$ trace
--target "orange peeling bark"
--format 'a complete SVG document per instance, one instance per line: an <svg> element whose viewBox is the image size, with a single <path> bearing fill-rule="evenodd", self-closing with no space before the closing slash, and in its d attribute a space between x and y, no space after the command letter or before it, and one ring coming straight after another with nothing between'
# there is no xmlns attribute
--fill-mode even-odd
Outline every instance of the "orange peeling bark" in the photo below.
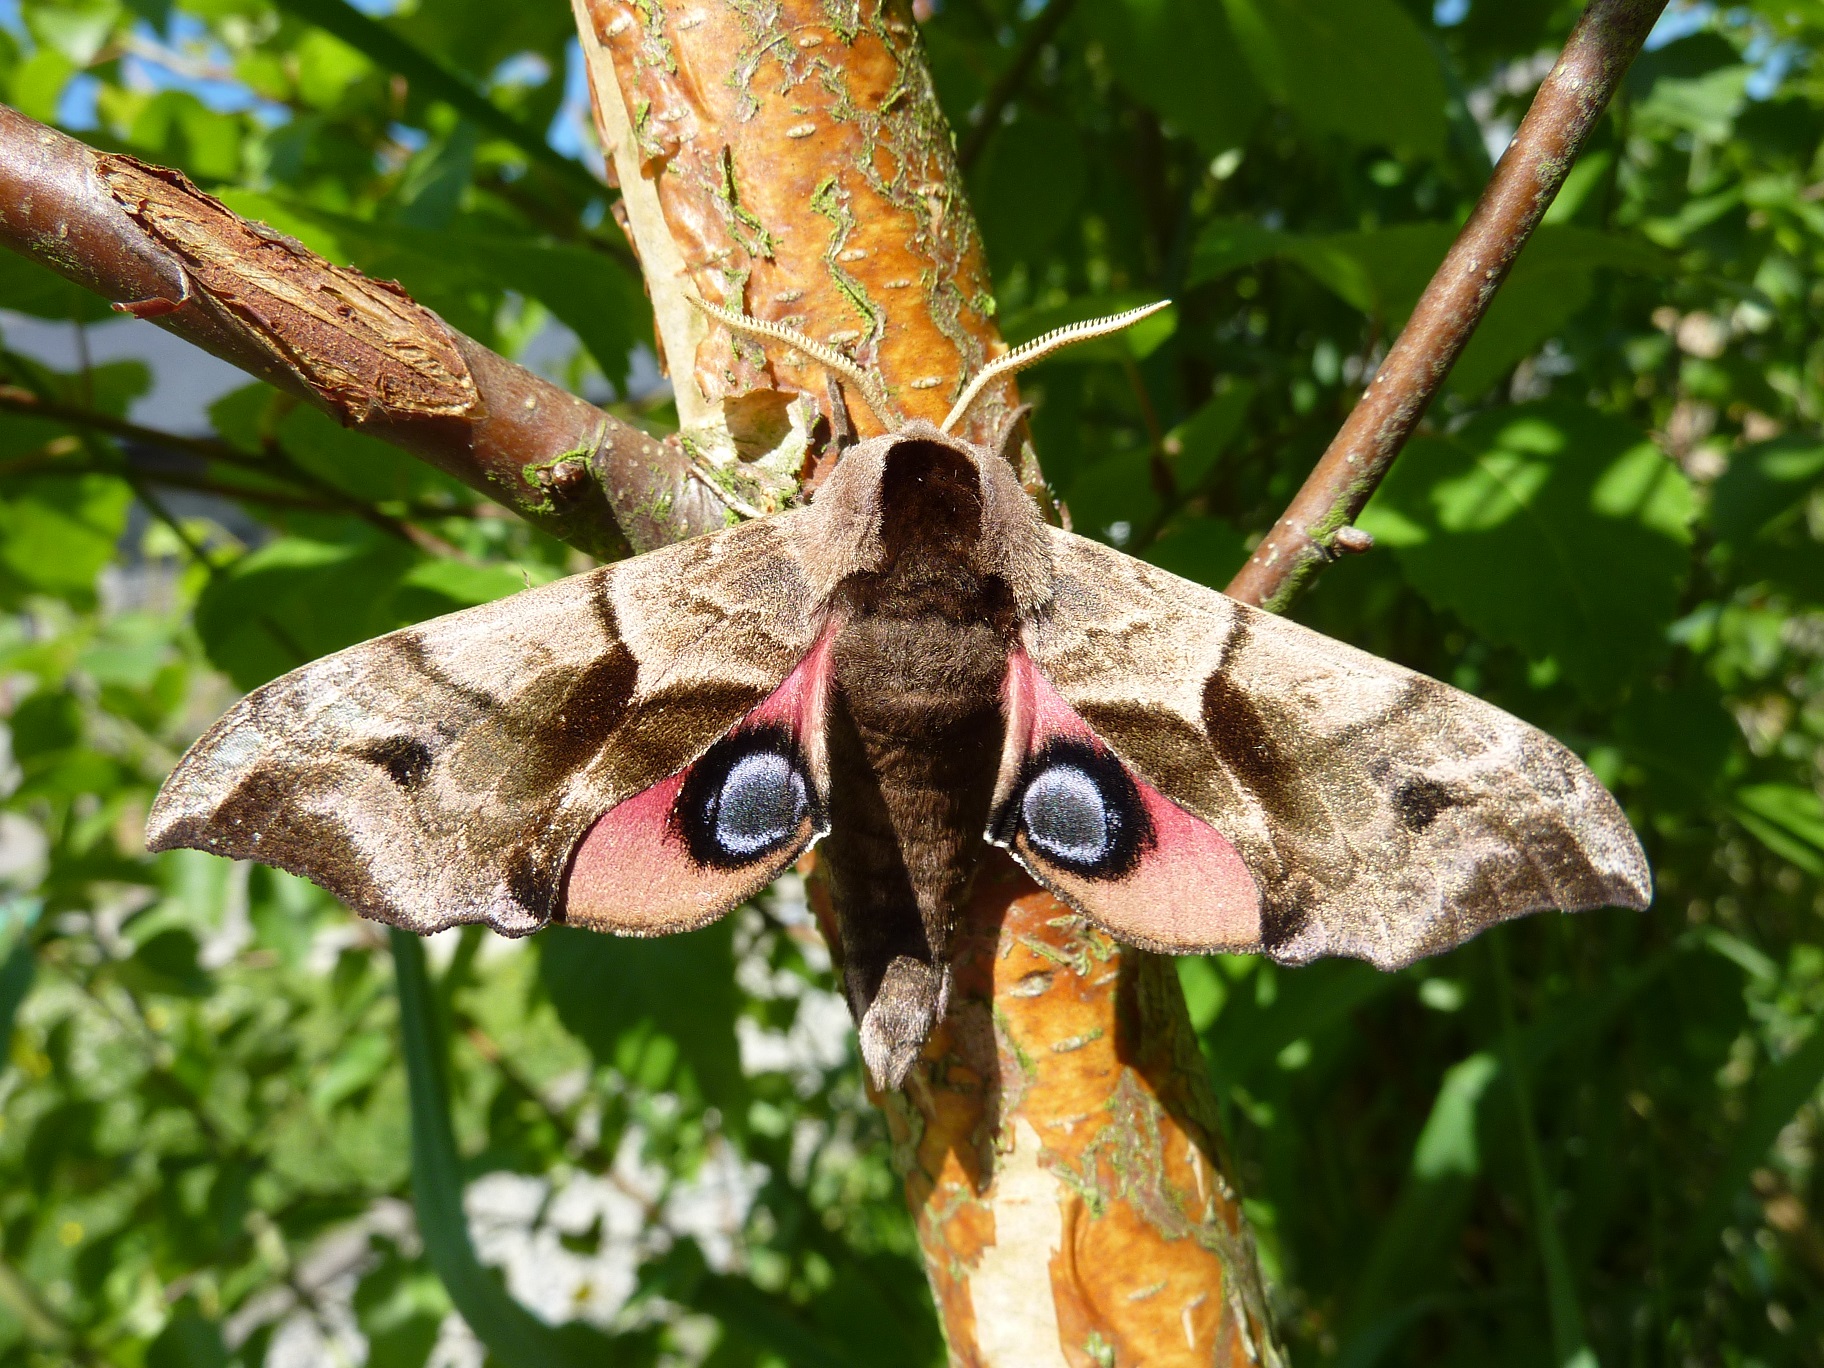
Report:
<svg viewBox="0 0 1824 1368"><path fill-rule="evenodd" d="M985 260L908 7L870 3L836 6L812 0L672 4L577 0L586 45L594 50L598 109L622 187L632 201L648 183L671 239L666 251L635 234L676 381L681 338L688 340L689 383L709 401L723 406L739 438L760 432L796 394L826 402L822 368L778 347L771 351L666 307L664 296L689 286L708 299L831 342L886 376L902 415L940 421L969 376L999 348ZM1011 387L980 405L971 430L981 440L997 431L1011 401ZM859 394L846 399L863 435L882 430ZM673 280L651 266L674 255L688 281ZM616 88L601 89L606 67ZM621 114L601 106L618 99ZM612 129L624 117L628 136Z"/></svg>
<svg viewBox="0 0 1824 1368"><path fill-rule="evenodd" d="M1273 1335L1253 1242L1213 1119L1215 1106L1171 959L1117 944L1034 883L1005 856L993 851L979 876L958 932L951 1006L903 1091L872 1096L885 1112L953 1362L961 1368L1104 1368L1118 1364L1274 1365L1285 1362ZM813 906L834 945L834 922L823 880L811 878Z"/></svg>

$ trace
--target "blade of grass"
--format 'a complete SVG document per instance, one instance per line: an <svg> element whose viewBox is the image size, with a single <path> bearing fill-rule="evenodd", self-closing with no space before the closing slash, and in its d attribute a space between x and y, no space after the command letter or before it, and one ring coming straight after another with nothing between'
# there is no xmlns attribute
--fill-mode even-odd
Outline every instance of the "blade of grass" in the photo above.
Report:
<svg viewBox="0 0 1824 1368"><path fill-rule="evenodd" d="M449 1099L443 1038L427 973L422 941L394 927L388 931L395 967L402 1042L410 1095L413 1201L427 1254L460 1315L504 1368L590 1368L650 1360L631 1343L619 1344L590 1327L576 1322L560 1328L545 1324L516 1301L475 1255L464 1217L459 1159L449 1118Z"/></svg>
<svg viewBox="0 0 1824 1368"><path fill-rule="evenodd" d="M1535 1234L1546 1283L1547 1303L1556 1363L1561 1368L1596 1368L1597 1361L1588 1344L1574 1279L1556 1219L1551 1187L1543 1163L1512 1000L1512 992L1501 934L1497 932L1485 938L1496 988L1506 1076L1510 1084L1519 1123L1519 1140L1534 1217Z"/></svg>

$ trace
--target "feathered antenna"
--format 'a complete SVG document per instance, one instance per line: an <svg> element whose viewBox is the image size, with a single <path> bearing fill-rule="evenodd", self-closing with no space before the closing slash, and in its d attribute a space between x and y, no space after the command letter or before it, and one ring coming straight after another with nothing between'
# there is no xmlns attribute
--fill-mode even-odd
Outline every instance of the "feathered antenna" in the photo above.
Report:
<svg viewBox="0 0 1824 1368"><path fill-rule="evenodd" d="M947 433L964 417L986 386L997 379L1030 366L1059 350L1076 343L1117 332L1169 306L1170 300L1162 300L1108 317L1078 322L1054 330L1020 345L987 365L971 380L941 425L941 430Z"/></svg>
<svg viewBox="0 0 1824 1368"><path fill-rule="evenodd" d="M832 347L818 342L784 325L757 319L708 302L694 295L689 295L690 300L701 310L732 330L777 341L786 345L853 383L877 418L888 428L896 426L884 383L879 375L865 370L855 362Z"/></svg>

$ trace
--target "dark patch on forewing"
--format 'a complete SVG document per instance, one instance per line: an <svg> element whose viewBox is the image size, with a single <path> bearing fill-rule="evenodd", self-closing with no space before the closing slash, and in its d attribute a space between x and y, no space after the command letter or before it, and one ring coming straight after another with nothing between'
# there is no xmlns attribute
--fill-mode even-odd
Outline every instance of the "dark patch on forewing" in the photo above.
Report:
<svg viewBox="0 0 1824 1368"><path fill-rule="evenodd" d="M206 818L185 819L167 838L168 846L183 845L241 859L252 859L312 880L364 916L405 925L401 909L385 892L347 826L332 815L310 810L300 800L317 780L286 765L249 772L224 797Z"/></svg>
<svg viewBox="0 0 1824 1368"><path fill-rule="evenodd" d="M599 757L613 732L625 719L637 679L637 663L618 639L580 669L567 664L551 664L520 685L503 705L460 738L452 754L450 773L457 782L475 793L492 791L505 807L537 809L561 796L573 778Z"/></svg>
<svg viewBox="0 0 1824 1368"><path fill-rule="evenodd" d="M1213 785L1211 748L1205 735L1175 714L1153 705L1128 702L1084 701L1076 709L1092 730L1149 782L1180 804L1199 810L1209 811Z"/></svg>
<svg viewBox="0 0 1824 1368"><path fill-rule="evenodd" d="M507 891L518 904L543 921L560 915L562 867L552 868L555 853L534 837L514 844L502 856L502 878Z"/></svg>
<svg viewBox="0 0 1824 1368"><path fill-rule="evenodd" d="M433 658L421 635L415 629L404 629L379 638L368 644L368 648L398 656L400 668L416 673L462 701L471 710L484 716L500 711L504 701L488 691L464 684L451 677Z"/></svg>
<svg viewBox="0 0 1824 1368"><path fill-rule="evenodd" d="M1210 749L1219 763L1252 795L1275 821L1294 831L1329 826L1329 818L1292 750L1276 734L1276 722L1261 709L1255 698L1232 675L1239 656L1246 648L1251 629L1245 617L1238 619L1219 665L1206 679L1203 697L1203 719Z"/></svg>
<svg viewBox="0 0 1824 1368"><path fill-rule="evenodd" d="M418 788L429 774L433 761L432 751L423 741L411 736L399 735L365 743L352 749L355 755L383 769L397 786L409 791Z"/></svg>
<svg viewBox="0 0 1824 1368"><path fill-rule="evenodd" d="M1425 831L1444 810L1461 805L1464 801L1443 784L1424 776L1417 776L1399 781L1391 791L1392 802L1401 823L1410 831L1417 833Z"/></svg>
<svg viewBox="0 0 1824 1368"><path fill-rule="evenodd" d="M627 777L623 786L630 795L684 768L772 692L766 688L731 680L705 679L662 688L640 702L614 736L618 771Z"/></svg>
<svg viewBox="0 0 1824 1368"><path fill-rule="evenodd" d="M550 670L539 682L550 681L550 705L543 715L525 719L535 725L540 767L566 779L593 762L624 717L635 688L638 670L632 655L618 640L602 655L573 674L561 669Z"/></svg>
<svg viewBox="0 0 1824 1368"><path fill-rule="evenodd" d="M1298 887L1287 881L1276 881L1263 891L1261 914L1261 947L1270 954L1294 940L1307 929L1313 916L1308 884Z"/></svg>

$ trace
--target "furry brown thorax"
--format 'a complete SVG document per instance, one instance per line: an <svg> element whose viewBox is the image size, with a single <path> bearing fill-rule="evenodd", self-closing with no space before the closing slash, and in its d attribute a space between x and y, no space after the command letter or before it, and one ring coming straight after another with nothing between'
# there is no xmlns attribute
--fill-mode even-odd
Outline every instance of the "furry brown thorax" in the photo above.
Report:
<svg viewBox="0 0 1824 1368"><path fill-rule="evenodd" d="M878 497L881 533L878 565L839 584L830 606L838 621L828 733L831 833L822 847L839 916L845 979L866 1062L877 1078L901 1079L944 1009L949 987L949 954L958 910L981 856L1004 736L1000 695L1019 624L1008 582L978 562L983 520L982 479L974 459L948 443L913 437L888 447Z"/></svg>

